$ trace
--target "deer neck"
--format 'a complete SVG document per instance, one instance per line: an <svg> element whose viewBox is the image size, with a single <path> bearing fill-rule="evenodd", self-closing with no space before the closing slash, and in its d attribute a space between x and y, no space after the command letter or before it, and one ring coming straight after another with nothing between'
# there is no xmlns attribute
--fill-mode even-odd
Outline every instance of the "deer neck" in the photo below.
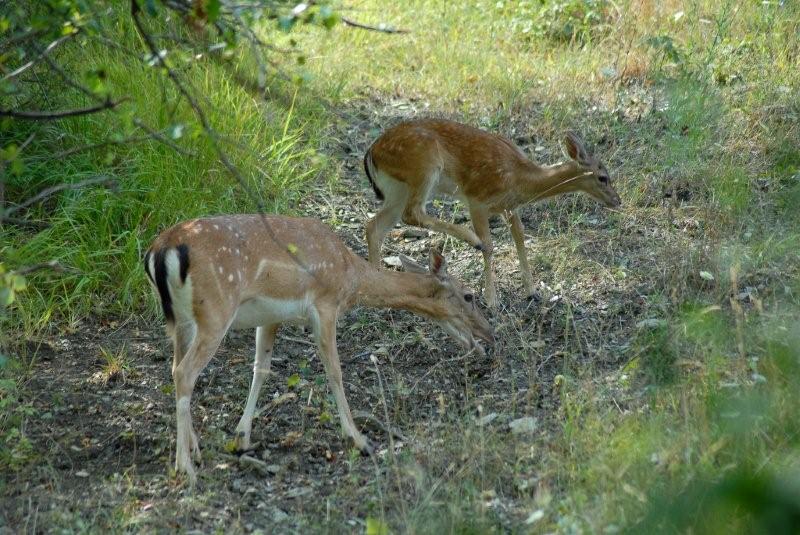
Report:
<svg viewBox="0 0 800 535"><path fill-rule="evenodd" d="M376 268L365 261L361 267L355 302L368 307L402 309L434 318L441 316L442 314L433 297L435 290L429 275L404 272L399 272Z"/></svg>
<svg viewBox="0 0 800 535"><path fill-rule="evenodd" d="M539 166L531 162L525 172L522 189L525 203L533 202L555 196L578 190L578 183L575 179L583 174L576 163L572 161L551 166Z"/></svg>

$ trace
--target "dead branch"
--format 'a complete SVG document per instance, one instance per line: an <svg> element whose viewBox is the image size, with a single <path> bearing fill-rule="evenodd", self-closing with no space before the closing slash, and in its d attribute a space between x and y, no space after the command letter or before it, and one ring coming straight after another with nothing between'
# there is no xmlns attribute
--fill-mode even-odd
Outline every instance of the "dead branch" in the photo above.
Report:
<svg viewBox="0 0 800 535"><path fill-rule="evenodd" d="M391 34L405 34L410 33L410 30L380 26L373 26L364 24L345 17L341 17L341 21L346 25L352 27L369 31Z"/></svg>
<svg viewBox="0 0 800 535"><path fill-rule="evenodd" d="M54 259L50 261L32 265L13 270L13 273L17 275L28 275L28 274L43 270L49 270L57 272L79 273L79 271L74 268L64 266Z"/></svg>
<svg viewBox="0 0 800 535"><path fill-rule="evenodd" d="M0 217L5 220L12 214L17 212L43 200L61 191L79 189L88 186L99 184L103 184L111 188L117 187L117 181L111 177L105 176L100 176L75 183L71 183L61 184L47 188L20 204L7 209Z"/></svg>
<svg viewBox="0 0 800 535"><path fill-rule="evenodd" d="M36 64L43 59L45 59L48 54L59 45L74 36L75 32L61 37L52 42L42 51L41 51L37 57L29 61L13 71L4 76L0 81L4 82L21 74Z"/></svg>
<svg viewBox="0 0 800 535"><path fill-rule="evenodd" d="M129 98L125 97L115 101L109 99L100 105L84 108L48 112L40 111L27 111L5 110L0 110L0 117L11 117L19 119L32 120L51 120L84 115L95 113L109 109L113 109Z"/></svg>

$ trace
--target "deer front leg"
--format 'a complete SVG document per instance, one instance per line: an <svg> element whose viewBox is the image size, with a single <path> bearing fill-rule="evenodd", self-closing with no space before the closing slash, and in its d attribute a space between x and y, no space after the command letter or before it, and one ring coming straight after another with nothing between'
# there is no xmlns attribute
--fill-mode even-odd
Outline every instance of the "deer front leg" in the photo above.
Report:
<svg viewBox="0 0 800 535"><path fill-rule="evenodd" d="M279 324L258 327L256 331L256 346L252 381L244 411L235 431L235 445L238 451L245 451L251 448L250 441L253 417L261 388L269 373L274 344Z"/></svg>
<svg viewBox="0 0 800 535"><path fill-rule="evenodd" d="M477 236L483 244L482 252L484 261L484 298L489 308L496 308L497 304L494 269L492 260L493 250L492 240L489 223L489 214L488 209L479 205L471 204L469 207L471 219Z"/></svg>
<svg viewBox="0 0 800 535"><path fill-rule="evenodd" d="M528 296L532 296L534 289L533 279L528 261L524 240L524 229L521 220L517 211L514 211L507 214L507 219L509 223L512 236L516 247L520 268L524 289Z"/></svg>
<svg viewBox="0 0 800 535"><path fill-rule="evenodd" d="M343 431L352 438L356 447L366 454L372 454L373 449L366 437L358 431L354 423L344 391L340 361L338 355L336 336L336 325L337 313L335 307L317 308L316 314L312 316L312 325L319 350L321 360L324 366L328 381L334 395Z"/></svg>

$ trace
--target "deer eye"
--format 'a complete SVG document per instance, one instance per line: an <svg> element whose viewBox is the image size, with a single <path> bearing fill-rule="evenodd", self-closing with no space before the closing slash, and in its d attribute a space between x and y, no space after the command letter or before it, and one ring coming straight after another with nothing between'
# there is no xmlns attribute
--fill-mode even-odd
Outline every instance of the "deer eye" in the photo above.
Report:
<svg viewBox="0 0 800 535"><path fill-rule="evenodd" d="M473 294L468 293L464 295L464 299L467 303L471 303L473 300Z"/></svg>
<svg viewBox="0 0 800 535"><path fill-rule="evenodd" d="M605 184L606 183L608 182L609 178L607 175L599 175L598 178L600 182Z"/></svg>

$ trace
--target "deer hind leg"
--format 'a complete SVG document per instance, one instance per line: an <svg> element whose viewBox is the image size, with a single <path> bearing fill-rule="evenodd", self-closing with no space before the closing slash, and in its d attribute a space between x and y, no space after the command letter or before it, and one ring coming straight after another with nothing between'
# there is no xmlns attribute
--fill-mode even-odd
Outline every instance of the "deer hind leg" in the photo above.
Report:
<svg viewBox="0 0 800 535"><path fill-rule="evenodd" d="M344 391L340 361L338 354L336 338L336 323L337 313L334 307L317 307L316 314L312 314L312 325L323 365L336 402L343 431L352 438L356 447L366 453L372 453L372 448L365 436L358 431L354 423Z"/></svg>
<svg viewBox="0 0 800 535"><path fill-rule="evenodd" d="M529 296L533 294L533 280L530 267L527 256L524 240L524 228L519 215L518 211L514 211L507 214L507 219L509 223L512 236L516 247L524 289Z"/></svg>
<svg viewBox="0 0 800 535"><path fill-rule="evenodd" d="M170 334L173 344L173 355L172 372L174 373L175 369L183 359L196 335L196 325L193 319L187 318L181 318L179 316L175 325L170 327Z"/></svg>
<svg viewBox="0 0 800 535"><path fill-rule="evenodd" d="M431 175L424 187L422 187L411 193L409 200L406 205L403 215L403 222L407 224L424 228L450 235L467 242L478 250L483 250L483 243L474 232L463 226L450 223L431 216L427 213L425 205L432 189L438 179L438 175Z"/></svg>
<svg viewBox="0 0 800 535"><path fill-rule="evenodd" d="M261 388L270 371L273 348L279 324L258 327L256 331L256 346L252 381L244 411L235 431L235 445L240 452L250 449L250 440L252 425L252 421Z"/></svg>
<svg viewBox="0 0 800 535"><path fill-rule="evenodd" d="M489 213L487 209L481 206L473 205L469 206L471 220L477 236L483 244L482 252L484 261L484 298L487 304L491 308L497 307L497 300L495 280L495 275L493 263L493 247L489 221Z"/></svg>
<svg viewBox="0 0 800 535"><path fill-rule="evenodd" d="M198 376L208 363L218 348L224 334L224 329L219 332L198 327L197 332L182 359L174 368L173 373L177 409L176 471L186 473L191 484L195 483L196 477L190 453L199 461L200 454L198 441L192 425L190 408L191 396Z"/></svg>
<svg viewBox="0 0 800 535"><path fill-rule="evenodd" d="M408 199L408 187L404 184L378 171L376 179L384 196L384 204L380 211L368 222L366 227L369 261L376 267L380 267L380 254L383 241L390 230L400 219Z"/></svg>

